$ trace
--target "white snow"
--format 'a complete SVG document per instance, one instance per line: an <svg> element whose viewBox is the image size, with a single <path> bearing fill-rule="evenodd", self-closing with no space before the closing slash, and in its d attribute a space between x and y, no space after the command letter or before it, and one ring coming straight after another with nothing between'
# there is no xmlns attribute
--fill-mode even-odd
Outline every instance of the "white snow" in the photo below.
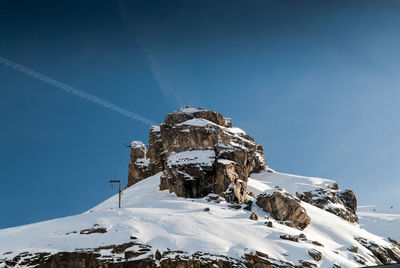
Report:
<svg viewBox="0 0 400 268"><path fill-rule="evenodd" d="M208 120L201 118L194 118L189 120L188 120L181 123L177 124L177 126L186 125L201 127L210 126L216 126L218 125Z"/></svg>
<svg viewBox="0 0 400 268"><path fill-rule="evenodd" d="M227 165L234 163L236 162L226 159L218 159L218 162L222 164Z"/></svg>
<svg viewBox="0 0 400 268"><path fill-rule="evenodd" d="M160 132L160 126L151 126L151 131L158 132Z"/></svg>
<svg viewBox="0 0 400 268"><path fill-rule="evenodd" d="M138 158L137 160L136 158L135 164L139 166L148 166L150 163L150 159L146 158Z"/></svg>
<svg viewBox="0 0 400 268"><path fill-rule="evenodd" d="M255 205L252 210L260 215L260 221L249 220L251 212L241 209L237 210L229 208L226 202L207 202L205 198L201 199L179 198L175 194L159 190L160 173L139 182L123 191L122 200L123 208L118 209L118 194L112 197L90 210L82 214L18 227L0 230L0 259L15 256L24 251L35 252L46 252L73 251L79 248L92 248L129 242L131 236L137 237L140 242L152 246L152 253L158 248L161 252L167 248L174 250L182 250L192 253L199 251L225 255L241 259L242 253L256 250L267 253L271 257L299 265L299 260L312 260L307 251L315 248L324 254L322 260L317 263L319 267L332 267L334 262L344 267L357 267L362 266L354 260L352 253L346 247L359 244L352 237L363 237L383 244L387 243L383 239L368 232L356 224L352 224L332 214L306 203L302 203L312 220L310 225L303 231L280 224L272 219L274 227L270 228L265 225L267 214ZM328 185L334 181L323 179L297 176L280 173L263 172L252 175L248 183L251 192L259 193L278 185L292 193ZM205 151L196 152L190 151L172 156L171 162L200 160L193 157ZM307 236L308 241L296 242L279 239L280 235L287 234L296 235L303 233ZM86 235L79 234L80 230L92 228L96 224L108 230L105 234L97 233ZM368 260L368 265L373 265L372 259L361 246L359 253ZM314 240L323 243L324 247L315 246L310 242ZM212 153L208 152L200 158L207 160ZM3 253L12 251L7 256ZM208 207L210 211L203 211Z"/></svg>
<svg viewBox="0 0 400 268"><path fill-rule="evenodd" d="M236 134L243 135L247 133L243 130L237 127L232 127L230 128L226 128L227 131L231 133Z"/></svg>
<svg viewBox="0 0 400 268"><path fill-rule="evenodd" d="M142 142L140 141L132 141L130 145L132 149L133 148L140 148L146 145Z"/></svg>
<svg viewBox="0 0 400 268"><path fill-rule="evenodd" d="M215 152L212 150L194 150L192 151L185 151L177 153L173 153L168 156L167 160L167 164L170 166L177 165L198 164L204 165L207 166L212 166L213 163L215 158Z"/></svg>
<svg viewBox="0 0 400 268"><path fill-rule="evenodd" d="M284 189L293 195L297 192L302 192L314 190L322 187L326 188L326 187L335 183L336 182L332 180L312 177L308 177L275 172L270 173L270 172L263 171L263 172L251 174L249 180L248 191L252 191L256 195L262 192L267 191L274 191L275 186L278 186Z"/></svg>
<svg viewBox="0 0 400 268"><path fill-rule="evenodd" d="M359 206L357 210L357 214L359 217L359 221L361 225L365 229L375 234L376 234L394 239L400 242L400 206L380 206L371 205L367 206Z"/></svg>

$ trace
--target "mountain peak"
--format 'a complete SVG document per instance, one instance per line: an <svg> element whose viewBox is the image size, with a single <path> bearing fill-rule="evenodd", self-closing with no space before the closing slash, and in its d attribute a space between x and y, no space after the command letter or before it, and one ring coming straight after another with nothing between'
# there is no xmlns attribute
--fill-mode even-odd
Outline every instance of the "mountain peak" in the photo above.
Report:
<svg viewBox="0 0 400 268"><path fill-rule="evenodd" d="M219 113L211 110L207 110L199 107L195 108L190 106L186 106L169 114L165 118L165 124L172 125L177 124L196 118L201 118L207 120L216 124L220 126L227 127L232 127L232 123L230 119L223 116Z"/></svg>
<svg viewBox="0 0 400 268"><path fill-rule="evenodd" d="M213 193L221 195L228 200L240 203L245 202L247 195L247 181L250 173L266 169L267 165L264 156L263 147L255 142L253 138L244 131L238 128L232 128L232 121L226 118L219 113L214 111L187 106L165 116L165 122L158 128L151 128L149 137L148 148L131 148L131 157L129 168L128 187L144 179L159 172L163 172L160 183L160 190L166 189L182 197L201 198Z"/></svg>

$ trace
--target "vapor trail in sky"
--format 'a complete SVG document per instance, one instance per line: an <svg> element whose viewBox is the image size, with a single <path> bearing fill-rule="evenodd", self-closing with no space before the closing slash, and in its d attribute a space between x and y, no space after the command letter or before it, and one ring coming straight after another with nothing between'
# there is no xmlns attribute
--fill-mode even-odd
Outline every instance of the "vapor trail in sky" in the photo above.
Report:
<svg viewBox="0 0 400 268"><path fill-rule="evenodd" d="M137 43L143 50L148 60L150 69L158 85L167 101L168 101L171 96L177 105L178 104L180 109L184 104L182 100L176 92L171 82L167 79L162 71L161 67L151 51L147 47L144 42L139 36L135 27L135 24L130 22L127 14L125 5L124 0L119 0L120 11L122 19L126 26L128 31L133 35L133 37Z"/></svg>
<svg viewBox="0 0 400 268"><path fill-rule="evenodd" d="M34 78L39 80L72 94L80 97L91 102L99 105L110 110L117 112L123 115L149 125L158 125L158 124L138 114L132 112L100 98L83 91L77 89L71 86L64 83L51 78L37 72L33 70L18 64L4 58L0 57L0 62L6 66L19 71Z"/></svg>
<svg viewBox="0 0 400 268"><path fill-rule="evenodd" d="M174 89L169 80L164 76L158 63L150 51L144 49L150 64L150 67L151 71L156 79L157 82L165 97L166 96L172 96L175 102L180 106L179 108L183 107L184 105L180 97L176 94Z"/></svg>

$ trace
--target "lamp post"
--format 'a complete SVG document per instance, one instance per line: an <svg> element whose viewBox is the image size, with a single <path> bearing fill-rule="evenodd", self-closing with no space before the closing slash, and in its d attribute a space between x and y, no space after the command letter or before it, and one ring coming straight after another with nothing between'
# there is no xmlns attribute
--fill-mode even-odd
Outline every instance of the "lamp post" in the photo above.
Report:
<svg viewBox="0 0 400 268"><path fill-rule="evenodd" d="M121 180L111 180L108 182L110 182L112 189L113 187L113 183L119 183L119 193L118 191L119 195L119 208L121 208L121 197L122 193L121 186Z"/></svg>

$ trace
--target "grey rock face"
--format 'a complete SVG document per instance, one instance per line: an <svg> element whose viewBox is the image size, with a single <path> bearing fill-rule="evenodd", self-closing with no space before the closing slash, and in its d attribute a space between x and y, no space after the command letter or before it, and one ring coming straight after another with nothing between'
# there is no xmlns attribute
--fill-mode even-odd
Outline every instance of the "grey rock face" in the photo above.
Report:
<svg viewBox="0 0 400 268"><path fill-rule="evenodd" d="M322 188L312 191L300 193L296 193L296 196L303 201L311 204L325 210L338 216L350 222L358 222L358 217L356 214L357 205L357 201L354 193L350 190L340 191L336 186L335 189Z"/></svg>
<svg viewBox="0 0 400 268"><path fill-rule="evenodd" d="M257 196L256 203L259 206L266 212L270 214L274 219L281 221L287 221L291 227L296 227L302 230L306 228L310 224L311 220L305 209L301 205L299 199L282 190L278 190L274 192L269 194L264 193Z"/></svg>
<svg viewBox="0 0 400 268"><path fill-rule="evenodd" d="M196 198L204 197L211 193L222 195L227 201L241 203L246 200L247 186L248 177L250 173L259 171L268 168L264 156L263 147L255 142L253 138L239 128L232 128L232 119L225 118L219 113L199 108L185 107L165 116L165 123L151 128L149 138L148 148L144 147L137 141L131 149L131 159L129 167L128 187L147 177L163 171L160 181L160 189L176 193L176 196Z"/></svg>

